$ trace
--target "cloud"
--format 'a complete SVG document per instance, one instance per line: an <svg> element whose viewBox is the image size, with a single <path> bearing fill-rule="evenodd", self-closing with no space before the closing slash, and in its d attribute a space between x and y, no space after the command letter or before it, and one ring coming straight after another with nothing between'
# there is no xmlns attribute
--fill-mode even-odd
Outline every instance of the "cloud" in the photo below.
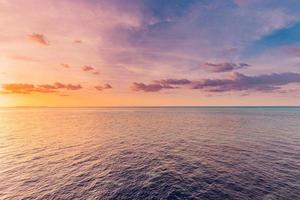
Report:
<svg viewBox="0 0 300 200"><path fill-rule="evenodd" d="M65 63L62 63L61 66L65 68L70 68L70 65Z"/></svg>
<svg viewBox="0 0 300 200"><path fill-rule="evenodd" d="M249 67L250 65L246 63L237 63L239 64L233 63L205 63L203 66L207 69L205 70L216 73L224 72L228 72L244 68Z"/></svg>
<svg viewBox="0 0 300 200"><path fill-rule="evenodd" d="M73 43L80 44L82 43L82 40L77 39L73 41Z"/></svg>
<svg viewBox="0 0 300 200"><path fill-rule="evenodd" d="M49 42L48 42L43 34L33 33L31 34L29 34L28 37L31 41L44 45L48 46L49 44Z"/></svg>
<svg viewBox="0 0 300 200"><path fill-rule="evenodd" d="M82 70L85 71L91 71L95 70L95 68L91 66L86 65L82 67Z"/></svg>
<svg viewBox="0 0 300 200"><path fill-rule="evenodd" d="M82 86L80 84L74 85L76 84L65 84L58 82L57 82L52 85L49 86L51 87L55 87L52 89L62 89L73 90L77 90L82 89Z"/></svg>
<svg viewBox="0 0 300 200"><path fill-rule="evenodd" d="M71 84L67 84L67 86L66 84L64 88L68 90L77 90L82 89L82 86L79 84L75 85Z"/></svg>
<svg viewBox="0 0 300 200"><path fill-rule="evenodd" d="M147 85L143 83L140 83L134 82L131 87L132 90L135 91L153 92L155 92L159 91L163 89L163 86L160 84L149 84Z"/></svg>
<svg viewBox="0 0 300 200"><path fill-rule="evenodd" d="M180 88L180 86L183 86L188 85L193 83L193 82L187 79L163 79L161 80L154 80L152 84L139 83L135 82L132 84L131 89L134 91L154 92L157 92L163 89L171 89Z"/></svg>
<svg viewBox="0 0 300 200"><path fill-rule="evenodd" d="M50 84L36 85L23 83L19 83L3 84L2 87L5 90L1 93L4 94L22 94L41 93L54 93L58 92L59 89L72 90L77 90L82 89L82 86L80 84L76 85L70 84L63 84L58 82L51 85Z"/></svg>
<svg viewBox="0 0 300 200"><path fill-rule="evenodd" d="M27 84L19 83L21 84L15 83L17 84L3 84L2 87L4 89L4 93L8 93L7 94L11 93L24 94L28 94L36 90L35 86L31 84Z"/></svg>
<svg viewBox="0 0 300 200"><path fill-rule="evenodd" d="M95 86L95 89L99 90L97 91L102 91L108 89L112 89L112 86L109 84L105 84L104 86L100 85Z"/></svg>
<svg viewBox="0 0 300 200"><path fill-rule="evenodd" d="M287 73L278 73L268 74L253 76L249 76L239 73L234 73L231 77L220 79L204 79L196 81L193 81L185 79L169 79L157 81L154 81L154 84L134 83L131 88L135 91L157 92L163 89L185 88L201 90L209 92L218 92L241 91L251 91L249 90L264 92L268 92L279 91L284 86L293 83L300 83L300 73L285 72ZM165 81L170 80L172 81Z"/></svg>
<svg viewBox="0 0 300 200"><path fill-rule="evenodd" d="M86 72L90 72L95 75L99 75L101 73L98 71L94 71L97 70L93 67L88 65L84 65L86 66L82 66L82 70Z"/></svg>
<svg viewBox="0 0 300 200"><path fill-rule="evenodd" d="M194 82L192 89L198 89L213 92L241 91L252 90L266 92L274 91L279 89L283 86L292 83L300 83L300 73L294 73L288 72L286 73L276 73L263 75L253 76L249 76L239 73L235 73L231 78L223 79L206 79L199 81Z"/></svg>
<svg viewBox="0 0 300 200"><path fill-rule="evenodd" d="M186 79L165 79L156 81L153 82L158 83L164 85L183 85L190 84L191 82L190 80Z"/></svg>

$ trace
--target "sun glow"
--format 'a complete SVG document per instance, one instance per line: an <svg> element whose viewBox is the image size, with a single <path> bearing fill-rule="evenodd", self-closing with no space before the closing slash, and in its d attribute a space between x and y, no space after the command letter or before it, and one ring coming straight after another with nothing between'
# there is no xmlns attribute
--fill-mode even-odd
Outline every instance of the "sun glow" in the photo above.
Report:
<svg viewBox="0 0 300 200"><path fill-rule="evenodd" d="M5 96L1 96L0 94L0 107L10 107L15 105L15 100L12 99Z"/></svg>

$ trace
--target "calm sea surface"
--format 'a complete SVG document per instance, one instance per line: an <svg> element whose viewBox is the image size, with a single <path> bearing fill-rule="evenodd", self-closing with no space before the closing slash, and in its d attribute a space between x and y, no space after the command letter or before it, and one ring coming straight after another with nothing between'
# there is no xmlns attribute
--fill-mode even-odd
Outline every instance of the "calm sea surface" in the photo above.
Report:
<svg viewBox="0 0 300 200"><path fill-rule="evenodd" d="M300 107L215 108L182 107L180 108L47 108L34 109L28 108L0 109L0 199L143 199L266 199L300 199Z"/></svg>

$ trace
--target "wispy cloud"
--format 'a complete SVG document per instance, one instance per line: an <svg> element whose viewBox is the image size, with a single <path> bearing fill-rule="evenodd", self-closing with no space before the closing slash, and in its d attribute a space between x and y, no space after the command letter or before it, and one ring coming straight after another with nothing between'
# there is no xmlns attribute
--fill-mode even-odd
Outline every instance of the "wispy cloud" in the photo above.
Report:
<svg viewBox="0 0 300 200"><path fill-rule="evenodd" d="M55 88L53 89L62 89L73 90L77 90L82 89L82 86L80 84L74 85L76 84L65 84L58 82L54 83L53 85L49 85ZM40 85L38 86L42 86L44 85Z"/></svg>
<svg viewBox="0 0 300 200"><path fill-rule="evenodd" d="M33 33L31 34L29 34L28 37L31 41L44 45L48 46L49 44L49 42L48 42L43 34Z"/></svg>
<svg viewBox="0 0 300 200"><path fill-rule="evenodd" d="M91 66L85 65L86 66L82 66L82 70L88 72L86 71L91 71L95 70L95 68Z"/></svg>
<svg viewBox="0 0 300 200"><path fill-rule="evenodd" d="M96 71L96 68L88 65L85 65L81 67L82 70L86 72L90 72L95 75L99 75L101 73L98 71Z"/></svg>
<svg viewBox="0 0 300 200"><path fill-rule="evenodd" d="M102 86L103 85L99 85L95 86L95 89L99 91L102 91L108 89L112 89L112 86L109 84L105 84Z"/></svg>
<svg viewBox="0 0 300 200"><path fill-rule="evenodd" d="M65 63L62 63L61 66L65 68L70 68L70 65Z"/></svg>
<svg viewBox="0 0 300 200"><path fill-rule="evenodd" d="M228 72L244 68L249 67L250 65L246 63L206 63L202 66L204 66L206 70L212 72L217 73L224 72Z"/></svg>
<svg viewBox="0 0 300 200"><path fill-rule="evenodd" d="M73 41L73 43L80 44L82 43L82 40L77 39Z"/></svg>

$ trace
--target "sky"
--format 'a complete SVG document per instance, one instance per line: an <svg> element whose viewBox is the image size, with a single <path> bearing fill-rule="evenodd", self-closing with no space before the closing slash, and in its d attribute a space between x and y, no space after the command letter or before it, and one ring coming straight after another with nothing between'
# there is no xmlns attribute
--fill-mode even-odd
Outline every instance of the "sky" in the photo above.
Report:
<svg viewBox="0 0 300 200"><path fill-rule="evenodd" d="M0 0L0 107L23 106L60 106L64 107L85 106L178 106L271 105L300 105L300 0L131 0L25 0Z"/></svg>

